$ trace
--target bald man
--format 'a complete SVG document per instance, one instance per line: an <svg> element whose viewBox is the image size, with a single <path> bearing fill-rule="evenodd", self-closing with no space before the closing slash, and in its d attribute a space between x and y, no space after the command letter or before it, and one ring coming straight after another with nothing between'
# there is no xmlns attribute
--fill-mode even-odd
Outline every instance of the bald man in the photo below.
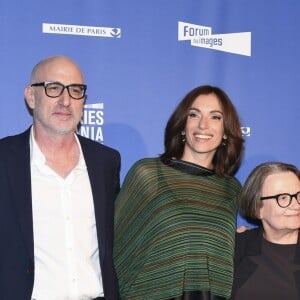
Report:
<svg viewBox="0 0 300 300"><path fill-rule="evenodd" d="M28 300L99 299L114 300L118 299L118 286L112 257L114 201L120 187L120 156L118 151L76 134L77 127L81 119L86 98L86 85L81 71L77 64L68 57L57 56L43 59L33 68L29 83L24 92L27 105L32 114L33 124L24 132L14 136L6 137L0 140L0 237L2 241L0 249L0 298L7 300Z"/></svg>

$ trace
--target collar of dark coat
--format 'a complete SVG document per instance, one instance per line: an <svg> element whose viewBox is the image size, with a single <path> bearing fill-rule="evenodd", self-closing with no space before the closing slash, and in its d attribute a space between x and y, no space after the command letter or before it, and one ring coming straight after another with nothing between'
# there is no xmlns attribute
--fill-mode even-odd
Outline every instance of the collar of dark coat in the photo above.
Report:
<svg viewBox="0 0 300 300"><path fill-rule="evenodd" d="M246 249L246 255L250 256L254 256L260 254L261 252L263 235L263 231L262 227L261 227L256 230L253 230L253 232L251 232L252 238L250 239L250 243L247 244ZM296 264L300 264L300 234L298 234L298 239L296 249L295 258L294 256L294 261Z"/></svg>

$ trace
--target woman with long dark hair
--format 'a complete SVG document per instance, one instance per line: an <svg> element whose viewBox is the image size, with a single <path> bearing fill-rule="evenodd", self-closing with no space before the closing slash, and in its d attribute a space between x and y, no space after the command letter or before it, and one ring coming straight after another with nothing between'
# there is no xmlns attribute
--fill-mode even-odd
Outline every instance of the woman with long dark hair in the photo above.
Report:
<svg viewBox="0 0 300 300"><path fill-rule="evenodd" d="M168 121L165 131L165 152L158 158L147 158L136 162L128 172L116 203L115 218L115 233L114 256L122 299L170 299L175 300L186 299L226 299L230 296L233 277L233 257L238 195L241 188L240 183L233 177L241 162L243 150L243 140L238 116L234 107L226 93L219 88L206 85L198 87L189 92L180 103Z"/></svg>

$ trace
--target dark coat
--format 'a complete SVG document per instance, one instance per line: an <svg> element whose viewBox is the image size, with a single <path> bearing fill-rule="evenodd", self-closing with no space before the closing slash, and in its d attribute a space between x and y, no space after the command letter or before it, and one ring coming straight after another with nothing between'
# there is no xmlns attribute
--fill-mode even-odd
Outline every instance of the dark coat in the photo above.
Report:
<svg viewBox="0 0 300 300"><path fill-rule="evenodd" d="M21 134L0 139L0 237L1 241L0 250L0 300L30 300L34 281L34 251L31 185L30 156L30 128ZM118 285L112 257L113 245L113 226L114 202L120 187L120 152L78 135L89 176L93 196L98 240L99 244L100 263L105 297L110 300L118 300Z"/></svg>
<svg viewBox="0 0 300 300"><path fill-rule="evenodd" d="M248 280L255 271L258 265L249 258L252 256L257 256L261 253L262 249L263 231L261 227L254 229L244 231L246 232L236 234L235 254L234 261L234 279L232 293L232 299L234 299L238 289ZM300 235L299 235L297 244L296 253L294 260L294 264L300 264ZM297 288L300 299L300 271L296 271L294 274L295 281Z"/></svg>

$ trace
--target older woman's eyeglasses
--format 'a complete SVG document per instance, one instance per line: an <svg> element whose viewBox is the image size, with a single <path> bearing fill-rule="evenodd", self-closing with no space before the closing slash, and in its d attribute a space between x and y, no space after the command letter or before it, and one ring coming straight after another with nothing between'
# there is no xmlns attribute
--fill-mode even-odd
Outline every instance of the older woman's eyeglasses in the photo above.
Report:
<svg viewBox="0 0 300 300"><path fill-rule="evenodd" d="M84 84L74 84L66 85L66 86L59 82L38 82L40 83L35 83L31 84L32 87L36 87L40 86L44 87L45 91L45 93L48 97L55 98L61 96L65 88L66 88L70 97L77 100L84 98L87 88L88 87Z"/></svg>
<svg viewBox="0 0 300 300"><path fill-rule="evenodd" d="M300 191L298 191L298 192L294 194L284 193L271 196L261 197L260 196L260 200L276 199L277 203L280 207L284 208L288 207L291 203L293 198L295 198L299 205L300 203Z"/></svg>

